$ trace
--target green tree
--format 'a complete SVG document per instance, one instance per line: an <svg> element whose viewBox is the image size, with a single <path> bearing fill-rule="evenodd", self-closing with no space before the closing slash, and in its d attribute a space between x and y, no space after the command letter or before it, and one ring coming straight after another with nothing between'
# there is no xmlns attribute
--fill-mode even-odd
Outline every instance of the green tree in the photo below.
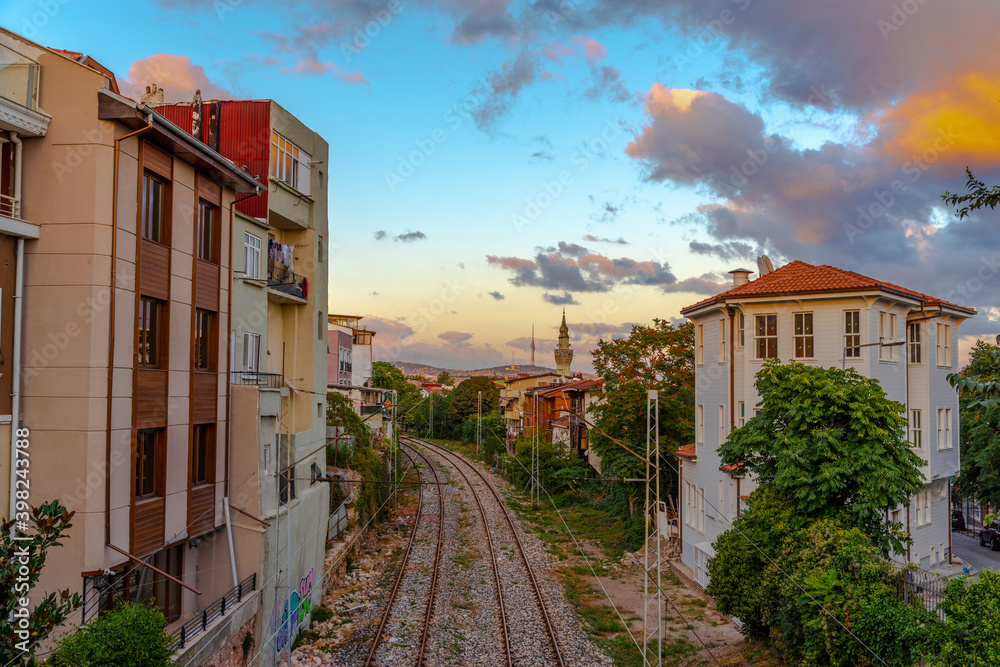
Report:
<svg viewBox="0 0 1000 667"><path fill-rule="evenodd" d="M3 522L0 538L0 664L36 665L35 651L39 642L46 638L52 630L62 624L82 603L81 596L66 589L46 594L31 609L27 619L22 618L21 611L29 594L37 585L50 548L61 546L61 541L72 524L73 512L69 512L58 500L53 500L23 511L28 514L28 539L17 539L12 533L14 521Z"/></svg>
<svg viewBox="0 0 1000 667"><path fill-rule="evenodd" d="M992 391L1000 377L1000 344L991 344L979 339L972 349L970 363L955 377L962 388L960 392L960 431L962 435L962 468L956 484L962 496L977 499L981 505L1000 506L1000 406L988 398L988 392Z"/></svg>
<svg viewBox="0 0 1000 667"><path fill-rule="evenodd" d="M389 362L375 361L373 367L371 382L374 387L396 391L399 404L411 405L420 400L420 392L418 388L407 380L402 371Z"/></svg>
<svg viewBox="0 0 1000 667"><path fill-rule="evenodd" d="M1000 573L985 570L980 573L978 583L967 585L963 577L951 580L946 590L945 600L941 606L946 614L943 648L928 664L952 667L988 667L1000 664L1000 644L996 641L1000 634Z"/></svg>
<svg viewBox="0 0 1000 667"><path fill-rule="evenodd" d="M847 512L884 555L905 550L902 526L885 522L885 512L907 503L910 496L923 489L922 460L912 452L905 434L904 406L888 399L877 380L863 377L853 370L825 369L799 363L781 364L776 359L766 362L756 377L756 387L761 400L760 414L732 433L719 449L724 464L742 466L795 510L794 516L802 524Z"/></svg>
<svg viewBox="0 0 1000 667"><path fill-rule="evenodd" d="M504 437L506 432L506 424L502 416L497 411L482 415L480 433L482 438L481 457L486 461L492 464L496 455L506 452ZM462 423L462 440L467 443L476 443L477 429L480 429L480 420L478 414L471 414Z"/></svg>
<svg viewBox="0 0 1000 667"><path fill-rule="evenodd" d="M629 336L621 339L600 340L593 354L594 368L605 381L598 394L600 401L593 408L596 426L590 433L591 446L602 459L602 472L608 476L639 477L645 476L645 463L613 441L618 440L628 444L633 451L644 456L647 426L647 389L657 389L659 397L659 418L662 492L676 495L673 455L678 448L694 441L694 327L688 321L676 327L664 320L654 319L653 325L635 325ZM634 502L643 492L641 487L634 485L619 488Z"/></svg>
<svg viewBox="0 0 1000 667"><path fill-rule="evenodd" d="M125 603L101 615L96 620L60 641L58 648L45 663L48 667L170 667L172 663L170 659L172 652L169 647L173 639L164 631L167 623L163 613L151 604Z"/></svg>
<svg viewBox="0 0 1000 667"><path fill-rule="evenodd" d="M443 385L448 386L454 386L454 380L450 374L447 370L443 370L438 374L437 378L437 382Z"/></svg>
<svg viewBox="0 0 1000 667"><path fill-rule="evenodd" d="M987 187L984 183L976 179L968 166L966 170L967 177L966 188L969 193L961 195L947 191L941 196L945 203L952 206L963 206L956 211L957 218L963 219L976 210L988 207L993 211L1000 202L1000 186Z"/></svg>
<svg viewBox="0 0 1000 667"><path fill-rule="evenodd" d="M463 381L451 392L452 404L451 403L452 412L456 420L461 421L470 415L478 413L479 405L479 392L482 392L482 414L499 411L499 404L500 390L492 379L482 376L476 376Z"/></svg>

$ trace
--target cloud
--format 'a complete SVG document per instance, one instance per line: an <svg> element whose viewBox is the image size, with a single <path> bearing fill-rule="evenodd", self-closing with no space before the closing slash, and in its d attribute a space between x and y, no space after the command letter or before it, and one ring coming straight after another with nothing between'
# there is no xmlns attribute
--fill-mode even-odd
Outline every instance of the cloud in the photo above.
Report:
<svg viewBox="0 0 1000 667"><path fill-rule="evenodd" d="M522 336L510 340L506 342L507 346L514 349L529 352L531 347L532 336ZM550 350L555 348L557 344L557 339L537 338L534 339L537 354L541 350Z"/></svg>
<svg viewBox="0 0 1000 667"><path fill-rule="evenodd" d="M453 344L458 345L464 343L473 337L472 333L453 331L449 331L438 334L438 338L439 338Z"/></svg>
<svg viewBox="0 0 1000 667"><path fill-rule="evenodd" d="M421 240L426 240L426 236L423 232L419 231L413 232L407 232L396 236L394 240L404 242L413 242Z"/></svg>
<svg viewBox="0 0 1000 667"><path fill-rule="evenodd" d="M491 344L476 344L466 341L453 342L449 339L452 334L467 335L462 332L445 332L444 337L436 337L426 341L422 332L418 333L401 318L391 319L366 314L361 323L376 334L373 338L373 359L388 361L416 361L433 366L457 369L476 369L502 364L507 356L499 351Z"/></svg>
<svg viewBox="0 0 1000 667"><path fill-rule="evenodd" d="M616 68L608 65L592 67L592 85L583 93L588 100L596 101L602 98L617 102L631 102L635 97L626 89L624 80L620 71Z"/></svg>
<svg viewBox="0 0 1000 667"><path fill-rule="evenodd" d="M304 74L310 76L318 76L326 73L330 73L337 79L346 83L355 84L372 85L358 72L349 72L332 62L324 62L311 58L301 58L294 67L290 68L280 67L281 74Z"/></svg>
<svg viewBox="0 0 1000 667"><path fill-rule="evenodd" d="M763 250L757 251L748 243L733 241L723 243L713 244L696 241L690 241L689 246L690 250L697 254L715 256L723 260L744 259L748 260L763 254Z"/></svg>
<svg viewBox="0 0 1000 667"><path fill-rule="evenodd" d="M505 295L501 293L498 291L493 291L488 293L490 294L489 295L498 301L503 300L505 299Z"/></svg>
<svg viewBox="0 0 1000 667"><path fill-rule="evenodd" d="M235 96L228 90L212 82L203 67L194 63L189 56L163 53L159 53L133 61L130 65L125 79L118 82L121 92L132 99L139 100L144 92L146 87L155 83L164 93L164 102L188 102L192 100L196 90L200 88L203 99L230 99Z"/></svg>
<svg viewBox="0 0 1000 667"><path fill-rule="evenodd" d="M584 236L584 240L588 242L599 243L606 243L622 245L629 245L628 241L621 237L616 240L603 237L599 237L589 234Z"/></svg>
<svg viewBox="0 0 1000 667"><path fill-rule="evenodd" d="M486 98L473 112L473 118L478 128L491 134L496 132L499 121L507 116L513 104L524 89L538 79L540 72L538 56L527 49L522 49L514 58L503 63L498 70L487 76L488 90L477 90L477 94Z"/></svg>
<svg viewBox="0 0 1000 667"><path fill-rule="evenodd" d="M565 292L561 295L546 293L543 294L543 299L547 302L556 306L571 305L579 305L579 302L568 292Z"/></svg>
<svg viewBox="0 0 1000 667"><path fill-rule="evenodd" d="M559 248L538 249L533 259L510 257L487 256L488 263L514 273L509 282L516 286L532 286L569 292L604 292L619 284L668 286L676 283L676 277L671 273L668 265L653 261L639 261L625 257L615 259L593 253L575 244L564 243L559 243Z"/></svg>
<svg viewBox="0 0 1000 667"><path fill-rule="evenodd" d="M426 240L426 235L420 231L409 231L391 237L396 242L403 242L405 243ZM377 241L382 241L390 239L390 235L386 230L378 230L373 233L373 238ZM464 269L464 266L459 267Z"/></svg>
<svg viewBox="0 0 1000 667"><path fill-rule="evenodd" d="M573 41L582 46L584 50L588 64L593 64L607 57L607 51L606 47L593 38L586 36L573 37Z"/></svg>

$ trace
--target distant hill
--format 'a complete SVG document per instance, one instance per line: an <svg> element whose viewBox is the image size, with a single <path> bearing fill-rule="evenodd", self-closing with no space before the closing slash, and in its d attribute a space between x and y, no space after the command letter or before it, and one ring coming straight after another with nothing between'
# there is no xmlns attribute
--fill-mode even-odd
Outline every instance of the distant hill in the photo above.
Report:
<svg viewBox="0 0 1000 667"><path fill-rule="evenodd" d="M446 370L457 383L467 378L479 376L512 378L522 374L534 375L551 372L555 372L555 369L532 365L511 365L471 370L463 370L447 369L409 362L393 361L392 364L407 376L418 376L426 380L435 380L440 373ZM595 378L598 376L591 374L583 374L588 378Z"/></svg>

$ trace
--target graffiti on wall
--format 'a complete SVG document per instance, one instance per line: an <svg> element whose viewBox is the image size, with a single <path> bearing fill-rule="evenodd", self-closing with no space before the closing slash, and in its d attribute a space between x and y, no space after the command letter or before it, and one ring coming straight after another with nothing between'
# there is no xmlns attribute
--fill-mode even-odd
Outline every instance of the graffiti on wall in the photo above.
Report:
<svg viewBox="0 0 1000 667"><path fill-rule="evenodd" d="M297 590L293 590L285 604L282 615L281 624L276 640L276 650L281 652L292 638L299 625L309 613L311 604L310 595L313 585L314 569L310 569L309 573L300 580Z"/></svg>

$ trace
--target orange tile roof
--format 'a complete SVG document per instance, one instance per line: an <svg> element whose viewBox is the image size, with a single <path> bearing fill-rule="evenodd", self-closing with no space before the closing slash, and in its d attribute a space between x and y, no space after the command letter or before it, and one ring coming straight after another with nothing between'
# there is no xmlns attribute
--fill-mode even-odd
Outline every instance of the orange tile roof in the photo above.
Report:
<svg viewBox="0 0 1000 667"><path fill-rule="evenodd" d="M742 466L742 464L737 464L735 465L723 465L719 467L720 471L726 472L731 474L735 473L739 473L739 470ZM741 476L743 475L737 474L735 476Z"/></svg>
<svg viewBox="0 0 1000 667"><path fill-rule="evenodd" d="M696 445L692 444L678 448L675 453L676 458L694 461L697 461L696 449Z"/></svg>
<svg viewBox="0 0 1000 667"><path fill-rule="evenodd" d="M740 297L773 296L800 294L880 290L913 298L927 305L942 305L971 315L976 313L974 309L947 302L915 291L849 271L826 265L815 266L796 260L768 274L686 307L680 311L684 315L710 303L720 303Z"/></svg>

